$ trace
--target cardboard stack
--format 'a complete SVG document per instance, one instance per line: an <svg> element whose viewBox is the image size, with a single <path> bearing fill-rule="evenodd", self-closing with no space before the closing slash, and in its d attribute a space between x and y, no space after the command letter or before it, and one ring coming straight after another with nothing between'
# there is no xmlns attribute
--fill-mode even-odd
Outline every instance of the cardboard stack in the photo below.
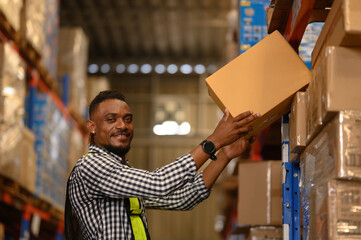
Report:
<svg viewBox="0 0 361 240"><path fill-rule="evenodd" d="M238 225L263 226L282 226L282 166L281 161L261 161L259 162L244 162L239 164L238 173Z"/></svg>
<svg viewBox="0 0 361 240"><path fill-rule="evenodd" d="M23 4L23 0L3 0L1 1L0 2L0 10L4 15L10 24L14 29L15 31L19 31L20 29L20 21L21 11Z"/></svg>
<svg viewBox="0 0 361 240"><path fill-rule="evenodd" d="M293 138L306 135L306 142L293 144L290 151L299 155L301 171L301 202L303 210L304 239L361 239L360 211L361 157L361 97L360 93L361 85L360 79L361 73L361 11L361 2L357 0L334 0L324 26L312 54L312 79L305 94L306 115L301 120L299 111L291 114L290 123L290 146ZM300 105L295 98L292 109L297 109ZM293 122L304 121L301 125L291 124Z"/></svg>
<svg viewBox="0 0 361 240"><path fill-rule="evenodd" d="M81 116L85 116L87 107L87 94L86 90L87 70L88 48L88 39L84 32L81 28L74 28L66 27L60 29L59 36L58 74L58 78L61 82L61 88L59 93L66 105L68 105L71 110Z"/></svg>

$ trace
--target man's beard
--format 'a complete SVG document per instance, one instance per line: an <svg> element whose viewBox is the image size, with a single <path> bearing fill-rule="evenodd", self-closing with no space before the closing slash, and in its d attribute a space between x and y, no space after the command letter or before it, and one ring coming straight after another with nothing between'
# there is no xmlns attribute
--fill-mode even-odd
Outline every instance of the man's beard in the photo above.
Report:
<svg viewBox="0 0 361 240"><path fill-rule="evenodd" d="M106 149L111 152L121 157L123 157L129 152L130 148L130 143L128 146L124 147L115 147L111 145L103 145L105 149Z"/></svg>

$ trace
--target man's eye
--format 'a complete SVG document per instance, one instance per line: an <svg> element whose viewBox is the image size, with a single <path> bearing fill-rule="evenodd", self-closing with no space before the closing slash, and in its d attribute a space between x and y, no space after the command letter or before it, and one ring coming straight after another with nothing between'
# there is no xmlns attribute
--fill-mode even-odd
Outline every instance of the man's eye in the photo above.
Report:
<svg viewBox="0 0 361 240"><path fill-rule="evenodd" d="M105 120L108 122L114 122L114 118L109 118Z"/></svg>
<svg viewBox="0 0 361 240"><path fill-rule="evenodd" d="M125 121L129 123L132 122L132 118L131 117L127 117L126 119L125 117Z"/></svg>

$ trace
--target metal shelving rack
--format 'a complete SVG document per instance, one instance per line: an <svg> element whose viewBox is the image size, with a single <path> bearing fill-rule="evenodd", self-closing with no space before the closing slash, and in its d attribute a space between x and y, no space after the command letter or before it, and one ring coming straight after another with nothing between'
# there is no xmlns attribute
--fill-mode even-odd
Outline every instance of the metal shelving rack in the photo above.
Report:
<svg viewBox="0 0 361 240"><path fill-rule="evenodd" d="M272 0L268 14L270 14L269 18L268 31L270 33L276 30L280 32L295 50L297 52L307 25L312 22L324 22L326 18L333 0ZM301 239L300 205L299 178L300 174L299 159L298 157L295 162L290 162L289 145L289 114L282 116L282 123L281 127L282 135L282 155L283 177L283 182L282 186L283 192L282 202L283 206L283 239L288 240L297 240Z"/></svg>

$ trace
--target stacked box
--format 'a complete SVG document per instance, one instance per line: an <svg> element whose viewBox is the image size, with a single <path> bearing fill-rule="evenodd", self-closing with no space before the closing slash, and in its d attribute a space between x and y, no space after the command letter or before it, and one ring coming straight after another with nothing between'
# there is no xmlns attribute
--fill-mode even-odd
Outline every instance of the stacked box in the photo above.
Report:
<svg viewBox="0 0 361 240"><path fill-rule="evenodd" d="M66 79L70 82L67 84L63 84L63 88L61 91L61 96L69 96L69 100L63 98L64 102L69 103L69 108L82 116L84 116L86 112L87 101L86 92L87 67L88 49L88 39L84 32L81 28L61 28L59 34L58 76L60 80ZM67 78L63 77L67 76Z"/></svg>
<svg viewBox="0 0 361 240"><path fill-rule="evenodd" d="M69 152L68 163L67 178L70 174L70 173L78 160L85 154L87 153L87 140L78 129L74 127L70 129L70 137Z"/></svg>
<svg viewBox="0 0 361 240"><path fill-rule="evenodd" d="M36 135L35 149L38 157L37 162L36 191L36 195L47 200L59 208L63 208L65 199L65 188L68 168L69 146L69 124L63 115L47 93L43 93L37 92L34 97L34 103L33 129Z"/></svg>
<svg viewBox="0 0 361 240"><path fill-rule="evenodd" d="M0 1L0 9L2 13L3 13L10 24L14 29L15 31L19 31L20 29L20 21L21 11L23 4L23 0L4 0Z"/></svg>
<svg viewBox="0 0 361 240"><path fill-rule="evenodd" d="M92 76L87 78L87 104L89 105L96 95L101 91L110 90L110 85L109 80L107 77L103 76Z"/></svg>
<svg viewBox="0 0 361 240"><path fill-rule="evenodd" d="M316 234L316 220L312 214L319 207L317 204L317 194L315 188L320 186L331 179L361 180L361 145L359 141L361 137L361 111L347 111L345 110L338 113L322 130L306 148L304 152L301 156L301 184L301 202L304 211L303 213L305 236Z"/></svg>
<svg viewBox="0 0 361 240"><path fill-rule="evenodd" d="M44 29L45 24L47 16L46 13L46 6L45 1L41 0L25 0L24 3L21 15L21 24L20 29L22 37L26 39L34 48L41 56L42 51L43 53L43 48L45 44L46 39Z"/></svg>
<svg viewBox="0 0 361 240"><path fill-rule="evenodd" d="M318 113L320 114L319 118L322 123L327 123L335 113L344 109L351 110L361 110L361 93L360 95L361 83L360 79L361 73L361 48L352 48L329 46L331 47L327 47L317 66L313 69L312 73L314 77L313 81L317 82L320 90L317 93L320 100L319 105L315 105L314 108L319 108Z"/></svg>
<svg viewBox="0 0 361 240"><path fill-rule="evenodd" d="M260 162L245 162L239 164L238 173L238 225L274 225L278 226L282 225L282 166L281 161L262 161Z"/></svg>
<svg viewBox="0 0 361 240"><path fill-rule="evenodd" d="M291 106L291 110L289 120L289 133L290 149L290 153L300 154L306 146L306 104L307 96L306 92L297 92L294 98Z"/></svg>
<svg viewBox="0 0 361 240"><path fill-rule="evenodd" d="M15 180L18 178L20 169L20 160L17 156L19 150L18 146L21 140L24 126L23 121L25 100L26 86L24 62L21 59L15 50L13 50L10 44L0 44L0 123L0 173Z"/></svg>
<svg viewBox="0 0 361 240"><path fill-rule="evenodd" d="M325 50L326 46L361 46L361 11L359 10L361 7L361 2L358 0L334 0L330 11L327 17L324 25L317 42L312 53L312 67L314 67L322 55Z"/></svg>
<svg viewBox="0 0 361 240"><path fill-rule="evenodd" d="M58 43L59 21L59 0L48 0L44 2L45 6L45 12L46 16L44 24L44 29L45 37L44 44L43 48L41 52L42 59L42 63L48 71L55 81L57 78L57 72L58 50Z"/></svg>
<svg viewBox="0 0 361 240"><path fill-rule="evenodd" d="M35 193L35 187L37 167L36 163L37 159L37 155L36 155L34 147L35 141L35 135L31 130L24 126L22 134L22 138L20 142L19 148L22 151L18 151L18 155L20 155L20 174L18 177L19 184L32 193Z"/></svg>
<svg viewBox="0 0 361 240"><path fill-rule="evenodd" d="M327 239L331 240L342 239L361 239L361 182L347 181L335 180L331 180L326 183L316 187L316 203L317 209L312 213L316 223L314 235L314 239Z"/></svg>

